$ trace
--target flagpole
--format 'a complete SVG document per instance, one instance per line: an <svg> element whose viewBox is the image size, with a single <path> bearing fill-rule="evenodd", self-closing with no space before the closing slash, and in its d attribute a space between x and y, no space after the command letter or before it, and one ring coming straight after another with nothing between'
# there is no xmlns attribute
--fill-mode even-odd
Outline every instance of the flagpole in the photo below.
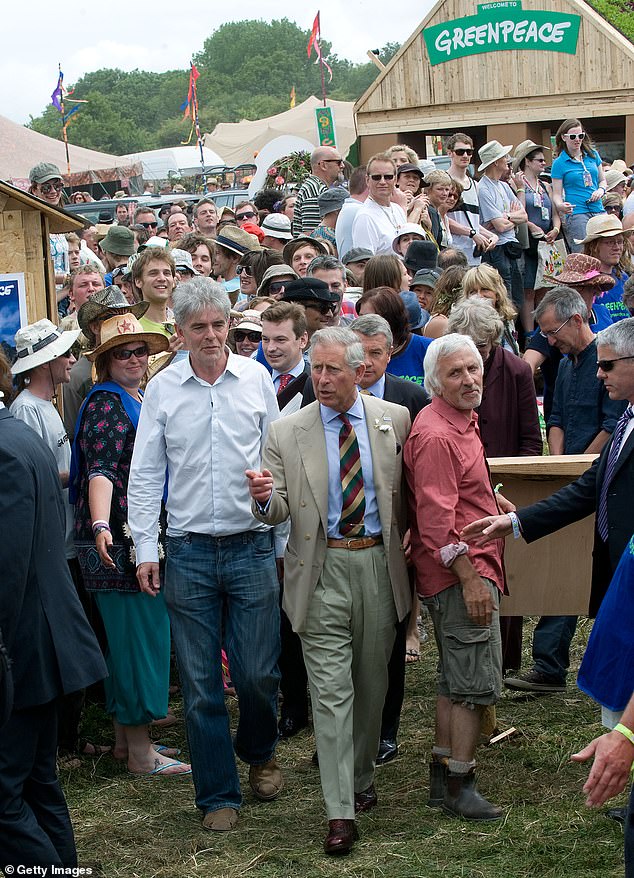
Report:
<svg viewBox="0 0 634 878"><path fill-rule="evenodd" d="M205 162L202 138L201 135L199 122L198 107L196 78L193 74L193 61L191 61L191 72L193 84L192 99L193 99L194 119L198 144L200 152L200 156L203 187L203 193L207 195L207 179L205 171Z"/></svg>
<svg viewBox="0 0 634 878"><path fill-rule="evenodd" d="M67 173L70 178L71 172L71 168L69 152L69 147L67 135L67 124L65 120L64 92L62 87L60 98L62 129L63 141L65 145L65 150L67 166ZM59 63L59 72L61 76L61 63ZM70 186L70 180L68 184Z"/></svg>

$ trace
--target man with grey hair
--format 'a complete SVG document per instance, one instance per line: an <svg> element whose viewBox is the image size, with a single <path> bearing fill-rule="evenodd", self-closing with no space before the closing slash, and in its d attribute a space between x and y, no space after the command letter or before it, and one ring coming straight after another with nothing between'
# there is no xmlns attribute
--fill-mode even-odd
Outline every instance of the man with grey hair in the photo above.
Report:
<svg viewBox="0 0 634 878"><path fill-rule="evenodd" d="M301 640L310 685L316 743L329 827L323 847L328 854L348 854L357 836L355 814L369 810L378 803L374 785L374 762L378 748L383 703L387 686L387 667L394 641L397 622L409 612L411 598L402 539L407 525L402 479L402 449L411 424L406 409L359 393L358 387L365 370L363 348L355 334L344 328L327 328L314 333L311 348L312 379L318 401L272 425L266 445L263 469L248 472L255 516L273 525L290 518L291 530L285 557L284 609Z"/></svg>
<svg viewBox="0 0 634 878"><path fill-rule="evenodd" d="M307 177L298 191L292 224L292 232L294 237L301 235L308 235L320 224L319 195L337 182L342 171L344 162L338 150L325 146L316 148L311 155L311 174Z"/></svg>
<svg viewBox="0 0 634 878"><path fill-rule="evenodd" d="M137 552L137 577L142 590L152 596L164 587L183 689L185 715L197 804L203 813L203 827L215 831L228 831L235 827L242 799L234 754L250 765L249 782L255 798L266 801L276 798L284 784L276 761L279 634L279 593L271 528L253 517L244 472L261 466L262 449L270 425L279 415L273 385L265 368L249 358L235 356L226 346L231 302L221 286L208 278L196 277L177 286L172 299L177 333L188 355L156 375L148 385L137 432L128 490L129 520ZM225 704L221 671L221 648L225 644L240 708L240 717L233 744ZM168 544L164 584L159 579L157 540L159 514L167 478L169 489L166 500Z"/></svg>
<svg viewBox="0 0 634 878"><path fill-rule="evenodd" d="M542 335L565 356L560 363L555 385L552 411L548 420L548 442L551 455L574 454L599 454L609 440L625 407L624 401L611 399L606 387L597 375L597 337L589 326L588 308L579 293L567 286L556 286L545 295L535 312L535 317ZM546 693L565 691L567 673L570 662L569 649L577 624L577 616L542 616L535 628L532 647L533 667L525 673L506 677L505 686L513 690Z"/></svg>
<svg viewBox="0 0 634 878"><path fill-rule="evenodd" d="M475 752L479 739L482 712L499 699L502 680L502 660L499 621L499 600L504 588L502 541L475 551L464 542L459 534L478 508L486 515L497 515L499 502L505 510L514 508L493 491L474 410L482 400L483 366L481 357L471 338L451 333L432 342L425 356L425 387L433 399L417 418L405 448L404 461L410 495L411 556L416 572L418 594L431 613L439 656L436 711L436 734L430 766L430 806L443 808L449 815L479 821L499 819L503 811L482 797L475 787Z"/></svg>

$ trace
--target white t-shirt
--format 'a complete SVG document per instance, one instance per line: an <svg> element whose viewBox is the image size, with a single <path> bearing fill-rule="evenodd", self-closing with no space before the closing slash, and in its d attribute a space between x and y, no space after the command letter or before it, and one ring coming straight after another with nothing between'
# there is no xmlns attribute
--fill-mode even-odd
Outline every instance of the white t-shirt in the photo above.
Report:
<svg viewBox="0 0 634 878"><path fill-rule="evenodd" d="M634 213L634 191L630 193L625 201L623 211L623 217L631 213Z"/></svg>
<svg viewBox="0 0 634 878"><path fill-rule="evenodd" d="M26 389L19 394L10 407L11 414L25 423L39 435L51 450L55 458L59 473L70 471L71 447L66 429L54 405L49 401L39 398ZM70 504L68 487L63 492L66 511L66 558L74 558L76 554L73 537L73 509Z"/></svg>
<svg viewBox="0 0 634 878"><path fill-rule="evenodd" d="M405 213L401 207L393 203L385 207L376 203L369 197L356 213L352 228L352 247L357 248L369 249L374 255L385 254L393 254L392 243L397 233L407 222Z"/></svg>
<svg viewBox="0 0 634 878"><path fill-rule="evenodd" d="M473 229L478 233L480 228L480 213L477 182L467 175L466 182L470 185L462 191L461 200L465 210L452 211L448 213L449 219L455 222ZM469 264L474 266L480 264L481 259L473 255L474 244L472 237L452 233L453 247L465 253Z"/></svg>

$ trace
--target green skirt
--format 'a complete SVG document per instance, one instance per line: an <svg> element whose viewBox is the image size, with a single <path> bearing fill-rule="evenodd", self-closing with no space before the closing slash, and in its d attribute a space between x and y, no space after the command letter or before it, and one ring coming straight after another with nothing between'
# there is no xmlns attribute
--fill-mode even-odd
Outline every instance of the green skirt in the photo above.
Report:
<svg viewBox="0 0 634 878"><path fill-rule="evenodd" d="M95 592L94 597L103 620L108 644L106 659L109 675L104 681L107 711L122 725L139 726L167 715L170 661L170 630L167 612L162 591L155 598L143 593Z"/></svg>

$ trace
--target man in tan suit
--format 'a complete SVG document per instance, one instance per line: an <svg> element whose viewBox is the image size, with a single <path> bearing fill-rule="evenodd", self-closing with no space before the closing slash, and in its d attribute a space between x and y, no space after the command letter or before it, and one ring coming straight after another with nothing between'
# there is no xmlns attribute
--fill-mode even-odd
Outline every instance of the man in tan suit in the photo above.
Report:
<svg viewBox="0 0 634 878"><path fill-rule="evenodd" d="M291 532L286 551L284 608L301 641L308 674L320 771L330 828L323 846L327 854L347 854L357 836L354 814L371 809L377 802L373 779L387 679L387 666L394 640L396 623L410 611L411 597L402 539L407 524L401 452L411 425L407 409L359 393L357 385L364 373L364 349L355 334L344 328L328 328L314 333L311 348L312 377L317 401L298 412L271 425L263 457L263 472L247 471L255 516L272 525L291 518Z"/></svg>

